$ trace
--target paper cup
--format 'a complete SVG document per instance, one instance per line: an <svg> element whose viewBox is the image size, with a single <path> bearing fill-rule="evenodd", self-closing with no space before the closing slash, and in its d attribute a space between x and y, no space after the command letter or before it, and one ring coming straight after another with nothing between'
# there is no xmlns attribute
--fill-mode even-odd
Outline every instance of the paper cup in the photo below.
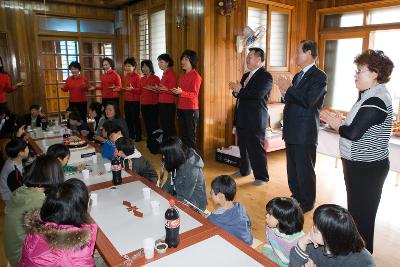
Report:
<svg viewBox="0 0 400 267"><path fill-rule="evenodd" d="M89 179L90 171L86 169L84 169L83 171L82 169L82 174L84 179Z"/></svg>
<svg viewBox="0 0 400 267"><path fill-rule="evenodd" d="M146 200L150 199L150 190L151 192L150 188L146 187L142 189L144 199Z"/></svg>
<svg viewBox="0 0 400 267"><path fill-rule="evenodd" d="M93 206L97 205L98 196L97 193L91 193L90 195L91 205Z"/></svg>
<svg viewBox="0 0 400 267"><path fill-rule="evenodd" d="M155 242L153 238L145 238L143 241L144 254L146 259L152 259L154 256L154 242Z"/></svg>
<svg viewBox="0 0 400 267"><path fill-rule="evenodd" d="M110 172L111 170L111 163L107 162L109 163L104 163L104 167L106 172Z"/></svg>
<svg viewBox="0 0 400 267"><path fill-rule="evenodd" d="M96 154L92 156L92 160L93 164L97 164L98 159L97 154Z"/></svg>
<svg viewBox="0 0 400 267"><path fill-rule="evenodd" d="M152 210L152 214L155 215L159 215L160 213L160 202L158 200L154 200L150 202Z"/></svg>

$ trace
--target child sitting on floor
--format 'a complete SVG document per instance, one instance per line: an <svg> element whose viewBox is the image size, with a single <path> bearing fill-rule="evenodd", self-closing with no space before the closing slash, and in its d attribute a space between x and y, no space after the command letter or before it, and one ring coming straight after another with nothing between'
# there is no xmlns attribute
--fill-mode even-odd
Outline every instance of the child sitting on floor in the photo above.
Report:
<svg viewBox="0 0 400 267"><path fill-rule="evenodd" d="M123 158L123 166L126 168L134 171L143 177L155 184L158 178L157 173L154 169L150 162L142 156L140 152L136 149L132 141L125 137L121 137L116 140L115 144L118 151L118 155Z"/></svg>
<svg viewBox="0 0 400 267"><path fill-rule="evenodd" d="M222 175L215 178L211 183L211 197L214 204L218 207L208 217L209 220L218 226L229 232L249 245L252 245L253 239L251 227L251 222L246 210L246 208L239 203L233 201L236 194L236 184L233 178L227 175Z"/></svg>
<svg viewBox="0 0 400 267"><path fill-rule="evenodd" d="M304 235L303 228L304 220L303 213L298 202L294 198L282 197L276 197L268 202L266 206L266 243L263 248L263 254L281 266L288 266L289 262L290 249L295 246L300 238Z"/></svg>

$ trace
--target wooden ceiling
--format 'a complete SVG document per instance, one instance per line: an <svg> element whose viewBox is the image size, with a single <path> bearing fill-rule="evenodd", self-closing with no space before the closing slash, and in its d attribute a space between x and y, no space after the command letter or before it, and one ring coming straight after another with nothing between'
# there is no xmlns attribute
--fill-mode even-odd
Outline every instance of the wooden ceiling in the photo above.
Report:
<svg viewBox="0 0 400 267"><path fill-rule="evenodd" d="M46 0L47 3L51 2L55 3L59 3L75 5L90 6L95 7L106 8L110 8L117 9L122 7L128 5L142 1L143 0ZM43 0L34 0L38 2L43 2Z"/></svg>

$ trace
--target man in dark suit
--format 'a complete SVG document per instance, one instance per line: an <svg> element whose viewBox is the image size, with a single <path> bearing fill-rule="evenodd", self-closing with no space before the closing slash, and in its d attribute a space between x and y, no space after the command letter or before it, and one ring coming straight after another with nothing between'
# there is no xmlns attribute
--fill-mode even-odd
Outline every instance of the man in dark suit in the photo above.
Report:
<svg viewBox="0 0 400 267"><path fill-rule="evenodd" d="M32 125L36 127L40 127L41 125L41 112L42 108L40 105L34 104L30 106L30 113L24 115L25 123L28 127L28 125Z"/></svg>
<svg viewBox="0 0 400 267"><path fill-rule="evenodd" d="M285 102L285 107L283 113L283 136L286 146L287 166L288 184L294 198L298 200L304 212L312 210L314 206L316 194L316 177L314 168L316 159L316 149L318 140L319 122L320 111L327 91L327 77L325 73L314 65L317 57L317 43L311 40L301 41L297 48L296 63L300 66L302 70L294 76L292 83L288 80L279 78L276 83L278 85Z"/></svg>
<svg viewBox="0 0 400 267"><path fill-rule="evenodd" d="M254 185L261 185L266 183L269 179L267 168L267 159L266 152L264 148L265 131L268 126L268 119L267 102L272 86L272 77L270 73L266 71L263 66L264 62L264 51L259 48L250 48L246 60L247 67L250 71L244 74L240 82L230 82L229 87L233 90L232 94L237 100L237 107L235 113L235 121L241 158L240 175L245 176L250 174L252 169L255 178Z"/></svg>

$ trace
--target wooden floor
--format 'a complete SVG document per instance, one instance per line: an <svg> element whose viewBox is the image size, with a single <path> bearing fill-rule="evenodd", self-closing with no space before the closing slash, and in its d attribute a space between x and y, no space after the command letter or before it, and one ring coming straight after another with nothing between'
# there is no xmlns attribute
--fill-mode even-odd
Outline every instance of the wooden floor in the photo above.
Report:
<svg viewBox="0 0 400 267"><path fill-rule="evenodd" d="M236 179L238 186L238 192L235 199L245 205L253 223L253 233L256 238L265 242L265 204L272 198L278 196L290 196L287 184L286 167L286 160L284 151L273 152L268 154L268 166L270 177L270 182L265 185L258 187L251 185L254 178L251 176ZM398 266L400 261L400 253L396 252L400 245L400 214L399 210L400 196L400 186L395 186L395 174L390 172L385 184L376 222L375 239L375 251L374 256L378 266L391 267ZM335 168L335 159L318 154L316 163L317 183L317 205L325 203L334 203L345 206L346 202L345 188L340 161L338 168ZM223 164L218 163L212 158L205 160L205 166L204 170L206 178L207 193L209 192L211 180L215 177L222 174L231 174L237 171L237 169ZM137 144L139 150L151 161L158 171L160 164L160 155L151 155L145 147L145 142ZM2 234L4 217L3 206L0 206L0 266L6 266L5 258L3 248ZM305 226L303 230L308 231L312 224L312 212L308 212L305 216ZM208 209L213 211L214 207L209 196L209 202Z"/></svg>

